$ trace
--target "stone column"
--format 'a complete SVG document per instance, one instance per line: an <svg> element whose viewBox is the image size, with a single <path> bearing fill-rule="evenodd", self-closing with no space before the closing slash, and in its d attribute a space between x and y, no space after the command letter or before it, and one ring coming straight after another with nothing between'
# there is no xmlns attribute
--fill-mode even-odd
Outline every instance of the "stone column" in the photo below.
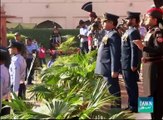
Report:
<svg viewBox="0 0 163 120"><path fill-rule="evenodd" d="M1 43L0 44L3 46L7 46L7 43L6 32L7 34L6 29L6 15L4 10L3 7L0 7L0 16L1 14L0 19L0 34L1 42L0 40Z"/></svg>

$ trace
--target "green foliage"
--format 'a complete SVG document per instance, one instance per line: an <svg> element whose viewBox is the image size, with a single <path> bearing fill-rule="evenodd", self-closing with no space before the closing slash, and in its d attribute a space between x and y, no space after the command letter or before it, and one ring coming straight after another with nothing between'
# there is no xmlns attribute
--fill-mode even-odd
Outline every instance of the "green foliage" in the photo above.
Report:
<svg viewBox="0 0 163 120"><path fill-rule="evenodd" d="M11 111L10 115L2 116L1 115L1 119L14 119L12 118L17 119L28 119L32 118L34 119L43 118L47 118L47 116L43 114L39 114L39 113L32 110L33 106L33 105L27 102L22 100L23 99L18 98L15 93L12 94L13 98L10 102L3 101L3 103L11 107L12 108Z"/></svg>
<svg viewBox="0 0 163 120"><path fill-rule="evenodd" d="M109 93L107 87L107 83L100 77L94 75L94 71L95 67L97 51L93 51L85 55L81 55L75 54L69 56L65 56L57 58L54 65L50 68L47 69L41 73L41 77L42 83L31 87L30 91L37 99L41 102L39 107L32 106L32 109L26 105L23 101L16 100L20 102L20 105L16 105L18 104L14 102L8 104L13 107L11 108L18 111L13 113L9 118L12 118L14 113L17 119L23 118L28 119L34 119L32 118L41 119L75 119L73 118L80 119L95 119L93 118L100 119L119 119L124 118L126 119L131 117L131 114L126 115L126 113L120 111L116 111L112 112L112 109L107 110L103 110L102 107L107 106L117 99ZM22 107L25 108L22 111Z"/></svg>
<svg viewBox="0 0 163 120"><path fill-rule="evenodd" d="M10 40L14 40L15 38L14 34L10 33L8 34L7 35L7 40L9 41ZM21 41L24 42L26 37L27 36L21 35Z"/></svg>
<svg viewBox="0 0 163 120"><path fill-rule="evenodd" d="M52 33L52 29L45 29L41 28L43 29L10 29L9 31L12 33L18 32L23 35L29 37L33 39L37 39L39 43L43 43L47 49L48 47L49 49L49 44L51 35ZM77 29L62 29L60 30L61 36L71 35L76 36L79 34L79 30Z"/></svg>
<svg viewBox="0 0 163 120"><path fill-rule="evenodd" d="M75 37L71 36L65 41L65 42L60 45L58 49L65 51L70 50L68 49L72 49L69 47L73 47L73 43L74 45L76 41L75 42Z"/></svg>
<svg viewBox="0 0 163 120"><path fill-rule="evenodd" d="M78 45L79 47L79 43L76 38L77 37L71 36L69 36L68 39L59 46L58 49L64 51L71 51L75 50Z"/></svg>

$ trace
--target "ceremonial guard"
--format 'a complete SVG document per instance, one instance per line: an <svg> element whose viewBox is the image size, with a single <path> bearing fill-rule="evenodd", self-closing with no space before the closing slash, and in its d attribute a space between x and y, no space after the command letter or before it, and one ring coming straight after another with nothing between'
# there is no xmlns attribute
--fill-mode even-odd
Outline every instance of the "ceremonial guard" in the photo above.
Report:
<svg viewBox="0 0 163 120"><path fill-rule="evenodd" d="M87 12L89 12L89 17L90 25L88 27L88 35L87 33L88 39L88 47L89 51L93 51L91 50L96 49L99 47L101 40L100 42L101 38L101 19L97 17L96 13L94 12L93 11L93 6L92 2L88 2L84 4L81 9L82 9Z"/></svg>
<svg viewBox="0 0 163 120"><path fill-rule="evenodd" d="M140 40L140 35L139 31L137 27L139 23L140 19L140 13L136 12L128 12L128 16L126 19L128 27L128 28L122 37L122 41L121 58L122 69L122 73L125 83L128 96L128 106L126 109L130 110L132 112L137 112L138 102L138 86L137 82L139 79L138 70L137 72L140 62L139 64L141 57L140 59L139 52L140 52L138 48L133 42L135 40Z"/></svg>
<svg viewBox="0 0 163 120"><path fill-rule="evenodd" d="M105 32L105 35L103 36L101 44L98 50L96 67L95 69L95 73L103 76L104 80L106 80L109 86L109 92L119 98L116 102L115 100L116 105L113 105L110 107L115 108L121 108L120 89L118 76L120 68L120 62L121 44L121 38L120 36L115 29L117 25L119 16L114 15L109 13L105 13L104 16L103 24L103 28Z"/></svg>
<svg viewBox="0 0 163 120"><path fill-rule="evenodd" d="M142 44L142 42L137 40L137 41L133 42L143 51L143 56L142 60L143 64L143 73L144 91L146 96L153 97L154 99L154 112L150 115L152 115L152 119L157 120L161 120L163 116L163 86L162 88L163 82L163 30L159 28L160 23L161 24L163 25L163 19L162 21L163 11L159 8L151 8L149 11L148 9L145 20L145 25L149 26L149 30L146 35L144 39L144 44Z"/></svg>
<svg viewBox="0 0 163 120"><path fill-rule="evenodd" d="M11 63L9 67L10 79L12 88L12 92L14 92L19 96L17 97L25 98L25 92L26 88L25 84L26 68L26 62L24 58L20 53L21 53L22 44L19 42L11 42L8 48L9 48L9 51L12 56L11 59Z"/></svg>

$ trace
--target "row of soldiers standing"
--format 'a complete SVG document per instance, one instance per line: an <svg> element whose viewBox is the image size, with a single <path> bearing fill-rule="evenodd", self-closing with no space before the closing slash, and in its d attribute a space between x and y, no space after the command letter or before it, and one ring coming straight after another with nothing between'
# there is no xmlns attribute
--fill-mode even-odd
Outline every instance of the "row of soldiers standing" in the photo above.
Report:
<svg viewBox="0 0 163 120"><path fill-rule="evenodd" d="M154 111L151 115L152 119L161 119L163 116L163 103L160 101L163 101L162 84L163 74L160 73L163 71L163 31L159 25L163 24L163 10L157 7L153 7L147 11L144 21L145 26L148 31L143 40L141 38L140 32L138 28L140 21L140 13L136 12L128 12L128 15L125 21L125 31L122 31L122 37L116 27L118 23L119 16L109 13L105 13L103 17L102 23L102 29L97 28L97 21L93 21L91 25L93 28L88 33L83 21L78 22L81 26L80 32L81 42L81 50L84 52L88 52L87 47L87 43L84 39L88 38L88 47L90 51L89 44L90 35L93 35L93 30L95 28L98 32L100 36L96 39L94 41L98 40L98 44L94 44L98 49L95 73L103 76L104 80L106 80L109 86L109 92L119 98L121 98L119 81L118 76L121 70L124 80L128 96L128 107L124 109L133 112L138 112L138 86L137 81L139 80L139 76L138 71L140 67L141 61L141 51L143 54L142 60L143 68L143 74L144 90L146 97L154 97ZM89 2L82 7L83 10L90 12L90 18L97 18L96 13L92 12L92 8L88 7L88 6L93 3ZM110 107L114 108L121 108L121 99L115 101L117 104Z"/></svg>

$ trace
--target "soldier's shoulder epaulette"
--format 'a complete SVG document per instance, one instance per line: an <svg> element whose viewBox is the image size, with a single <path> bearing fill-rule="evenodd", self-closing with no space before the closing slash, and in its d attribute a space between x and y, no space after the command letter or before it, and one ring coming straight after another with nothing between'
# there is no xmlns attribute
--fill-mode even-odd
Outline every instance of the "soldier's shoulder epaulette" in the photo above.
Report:
<svg viewBox="0 0 163 120"><path fill-rule="evenodd" d="M133 31L139 31L138 27L133 27Z"/></svg>
<svg viewBox="0 0 163 120"><path fill-rule="evenodd" d="M134 30L138 30L138 27L133 27Z"/></svg>
<svg viewBox="0 0 163 120"><path fill-rule="evenodd" d="M157 26L154 30L155 32L160 31L162 30L158 27Z"/></svg>
<svg viewBox="0 0 163 120"><path fill-rule="evenodd" d="M156 37L156 34L163 34L163 30L158 27L157 27L153 29L153 32Z"/></svg>
<svg viewBox="0 0 163 120"><path fill-rule="evenodd" d="M128 32L130 34L134 32L135 30L136 32L136 28L134 27L133 27L129 29Z"/></svg>
<svg viewBox="0 0 163 120"><path fill-rule="evenodd" d="M116 29L115 31L114 29L112 35L113 33L113 35L117 33Z"/></svg>

